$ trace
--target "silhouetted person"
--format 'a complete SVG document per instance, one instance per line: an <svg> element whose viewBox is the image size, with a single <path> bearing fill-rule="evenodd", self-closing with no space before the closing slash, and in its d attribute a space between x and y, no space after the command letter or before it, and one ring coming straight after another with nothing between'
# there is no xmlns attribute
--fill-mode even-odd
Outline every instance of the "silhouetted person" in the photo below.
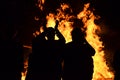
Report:
<svg viewBox="0 0 120 80"><path fill-rule="evenodd" d="M46 56L45 49L46 51L45 46L46 48L46 44L45 41L46 43L45 35L46 35L44 31L43 33L42 33L34 38L32 41L32 52L29 56L28 61L28 67L27 71L26 78L25 80L40 80L40 79L44 80L45 79L41 79L45 77L46 78L44 75L46 74L44 74L45 68L45 67L49 67L46 65L49 63L46 63Z"/></svg>
<svg viewBox="0 0 120 80"><path fill-rule="evenodd" d="M3 80L21 80L22 75L21 74L22 71L24 67L23 60L24 62L23 58L24 60L23 53L23 45L14 38L10 38L12 37L10 35L9 39L4 39L4 40L0 42L0 78Z"/></svg>
<svg viewBox="0 0 120 80"><path fill-rule="evenodd" d="M120 80L120 51L118 50L117 50L114 55L113 60L113 67L115 71L115 76L114 80Z"/></svg>
<svg viewBox="0 0 120 80"><path fill-rule="evenodd" d="M57 28L58 24L58 22L57 22L55 27L55 31L53 28L47 28L49 29L47 33L48 40L47 41L47 45L48 55L50 53L49 57L50 55L51 57L50 56L51 60L50 58L51 62L52 65L50 70L53 70L50 72L54 72L52 73L54 74L52 79L50 80L61 80L62 72L62 68L61 64L62 60L63 51L65 44L65 40L63 36L59 31ZM55 38L55 33L56 35L59 39L58 40L54 40ZM57 78L54 77L55 75L56 77Z"/></svg>
<svg viewBox="0 0 120 80"><path fill-rule="evenodd" d="M26 80L30 80L28 79L35 80L60 80L61 78L61 70L62 70L61 66L62 56L61 58L62 53L62 49L65 43L65 39L64 38L57 28L58 24L58 23L57 21L55 28L55 29L51 27L46 28L45 31L38 36L33 40L33 44L32 49L33 47L33 52L30 56L29 59L28 72L26 78ZM55 33L58 36L59 40L55 40Z"/></svg>
<svg viewBox="0 0 120 80"><path fill-rule="evenodd" d="M89 45L88 43L84 37L84 35L80 29L81 28L74 28L71 34L72 36L72 42L67 43L66 46L64 56L64 73L63 80L92 80L93 66L93 61L92 56L94 56L95 52L95 50L91 47L90 43Z"/></svg>

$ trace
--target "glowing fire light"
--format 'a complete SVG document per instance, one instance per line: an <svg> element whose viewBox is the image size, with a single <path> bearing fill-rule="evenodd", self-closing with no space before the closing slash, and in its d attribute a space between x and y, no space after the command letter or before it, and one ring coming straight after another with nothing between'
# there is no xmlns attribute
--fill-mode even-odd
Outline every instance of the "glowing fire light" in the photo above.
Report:
<svg viewBox="0 0 120 80"><path fill-rule="evenodd" d="M89 6L89 2L88 4L85 4L83 11L78 14L78 18L83 20L84 26L85 29L86 27L86 40L92 45L96 52L95 56L93 56L94 63L94 67L93 80L99 80L97 79L103 80L110 79L112 80L113 78L114 77L112 72L109 72L109 67L107 67L106 62L104 58L104 53L105 55L103 48L104 48L103 43L104 42L100 41L100 37L96 34L96 31L100 31L100 27L94 23L94 21L97 17L94 16L93 12L92 12L86 8L90 7Z"/></svg>
<svg viewBox="0 0 120 80"><path fill-rule="evenodd" d="M47 21L47 25L45 26L49 27L53 27L53 29L55 25L55 21L54 14L50 13L50 14L46 16Z"/></svg>
<svg viewBox="0 0 120 80"><path fill-rule="evenodd" d="M71 25L75 22L73 22L69 20L75 18L79 19L83 19L81 20L83 21L86 34L86 39L91 45L95 50L96 51L95 56L92 57L94 61L94 68L93 79L91 80L113 80L114 76L112 72L109 71L109 67L106 64L106 62L104 58L104 48L103 43L100 39L100 38L96 32L96 31L100 32L100 26L96 25L94 22L95 18L96 20L97 18L93 13L93 12L88 9L90 4L91 3L88 3L84 5L84 7L83 11L80 12L77 16L77 17L74 16L69 14L68 12L66 15L65 10L68 9L69 9L70 13L72 13L72 11L70 7L68 6L70 5L65 4L61 4L61 6L58 10L57 8L57 14L55 15L54 13L50 13L47 15L46 16L47 23L46 26L49 27L53 27L54 29L55 23L56 25L55 20L58 20L59 22L58 28L61 33L62 33L66 40L66 43L70 42L71 40L72 42L71 36L71 32L74 26ZM41 27L40 32L40 33L44 31ZM44 2L44 0L41 1L43 1L42 5ZM22 80L24 80L23 78Z"/></svg>
<svg viewBox="0 0 120 80"><path fill-rule="evenodd" d="M48 13L50 14L46 16L47 22L46 26L49 27L53 27L54 28L56 24L56 22L55 24L56 19L60 21L59 25L58 26L59 31L62 33L66 40L66 43L70 42L71 41L72 41L71 37L71 33L69 32L71 32L73 28L72 24L74 23L69 21L69 20L74 17L67 14L65 16L65 12L64 11L70 7L66 4L62 4L60 8L61 9L57 9L58 12L57 15L52 14L54 13ZM56 36L55 39L58 39Z"/></svg>
<svg viewBox="0 0 120 80"><path fill-rule="evenodd" d="M21 76L21 80L25 80L27 72L28 62L29 61L24 62L24 66L25 64L24 69L27 69L23 72L21 72L22 78Z"/></svg>
<svg viewBox="0 0 120 80"><path fill-rule="evenodd" d="M38 4L35 4L41 9L39 10L43 10L44 5L45 1L46 0L38 0Z"/></svg>

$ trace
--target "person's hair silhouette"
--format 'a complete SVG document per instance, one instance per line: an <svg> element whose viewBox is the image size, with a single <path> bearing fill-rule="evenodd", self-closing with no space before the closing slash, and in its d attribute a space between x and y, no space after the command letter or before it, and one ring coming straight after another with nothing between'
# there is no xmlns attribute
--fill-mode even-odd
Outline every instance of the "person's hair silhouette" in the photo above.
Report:
<svg viewBox="0 0 120 80"><path fill-rule="evenodd" d="M85 37L83 33L80 28L74 28L72 32L71 31L72 39L73 43L74 41L77 42L84 42L85 40L85 38L83 37Z"/></svg>
<svg viewBox="0 0 120 80"><path fill-rule="evenodd" d="M46 30L46 35L48 40L54 40L55 36L55 32L54 28L50 27L49 26Z"/></svg>

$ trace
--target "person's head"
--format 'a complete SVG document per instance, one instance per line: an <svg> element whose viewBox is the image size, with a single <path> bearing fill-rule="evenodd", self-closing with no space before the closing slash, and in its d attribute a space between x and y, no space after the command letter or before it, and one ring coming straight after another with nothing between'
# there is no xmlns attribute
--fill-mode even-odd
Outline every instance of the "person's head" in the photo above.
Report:
<svg viewBox="0 0 120 80"><path fill-rule="evenodd" d="M72 41L79 42L83 42L85 40L84 35L80 28L74 28L71 33L72 37Z"/></svg>
<svg viewBox="0 0 120 80"><path fill-rule="evenodd" d="M46 30L46 35L49 41L50 40L54 40L55 35L55 31L54 28L50 27L49 26Z"/></svg>

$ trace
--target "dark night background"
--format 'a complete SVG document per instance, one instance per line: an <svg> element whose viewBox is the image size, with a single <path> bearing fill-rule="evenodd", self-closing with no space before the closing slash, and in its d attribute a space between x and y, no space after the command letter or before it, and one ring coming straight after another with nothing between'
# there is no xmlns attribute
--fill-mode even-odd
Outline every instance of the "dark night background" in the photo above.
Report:
<svg viewBox="0 0 120 80"><path fill-rule="evenodd" d="M3 41L4 40L11 38L12 35L17 32L18 38L18 40L22 43L27 45L31 44L32 36L32 34L38 26L34 19L34 16L37 14L41 15L45 15L36 10L35 3L38 0L2 0L0 3L0 17L1 21L0 26L0 37ZM118 0L82 0L46 0L45 7L46 14L47 13L51 11L54 11L57 7L60 2L62 2L69 3L73 9L75 13L76 14L81 11L81 10L83 7L80 8L81 4L83 6L84 3L90 2L92 7L95 9L95 12L93 12L101 17L99 21L96 23L99 24L101 26L102 30L102 39L105 45L105 48L107 52L111 52L107 54L110 55L112 54L110 53L114 53L114 51L120 48L120 40L119 33L120 35L119 28L119 20L120 16L119 7L120 4L119 4Z"/></svg>

